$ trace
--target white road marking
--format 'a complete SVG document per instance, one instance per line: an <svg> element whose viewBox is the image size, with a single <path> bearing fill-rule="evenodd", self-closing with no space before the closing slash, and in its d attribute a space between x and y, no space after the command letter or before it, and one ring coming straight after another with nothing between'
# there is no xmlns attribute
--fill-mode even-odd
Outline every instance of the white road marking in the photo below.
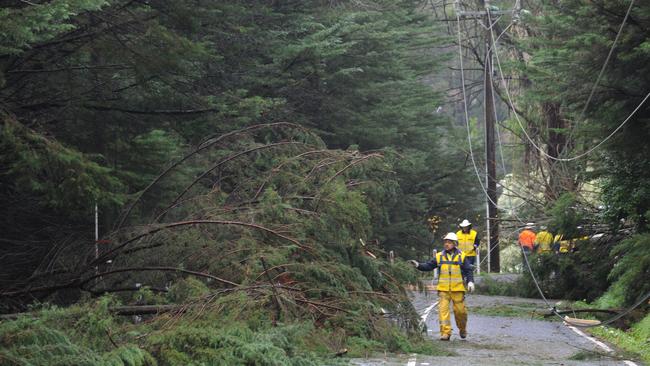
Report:
<svg viewBox="0 0 650 366"><path fill-rule="evenodd" d="M604 350L609 353L613 353L615 351L608 346L604 343L590 336L589 336L580 330L575 327L567 325L568 327L569 328L579 335L589 340L597 345ZM638 366L637 364L632 361L626 360L623 361L626 365L631 366Z"/></svg>
<svg viewBox="0 0 650 366"><path fill-rule="evenodd" d="M439 302L437 301L432 304L432 305L425 309L422 315L421 316L422 322L425 322L426 324L426 321L431 311L434 307L438 305Z"/></svg>
<svg viewBox="0 0 650 366"><path fill-rule="evenodd" d="M430 306L426 308L421 316L421 318L422 322L426 324L426 321L431 311L437 306L439 302L437 301ZM407 365L408 366L416 366L417 358L416 359L417 354L413 354L409 359ZM422 365L430 365L427 363L422 363ZM429 333L432 330L428 330Z"/></svg>
<svg viewBox="0 0 650 366"><path fill-rule="evenodd" d="M578 329L572 326L566 325L577 334L589 340L607 352L613 352L613 350L608 346L602 342L596 339L585 334L585 333Z"/></svg>
<svg viewBox="0 0 650 366"><path fill-rule="evenodd" d="M575 327L569 325L565 323L565 325L577 334L587 339L605 351L611 353L615 351L604 343L594 338L589 336L580 330ZM437 301L430 306L426 308L421 316L422 321L426 323L426 321L431 311L438 305L439 301ZM416 366L417 361L416 354L412 354L408 361L407 366ZM623 364L624 363L629 366L639 366L635 362L628 360L623 360ZM424 362L419 365L425 366L429 366L429 363ZM428 332L432 332L432 330L428 330Z"/></svg>

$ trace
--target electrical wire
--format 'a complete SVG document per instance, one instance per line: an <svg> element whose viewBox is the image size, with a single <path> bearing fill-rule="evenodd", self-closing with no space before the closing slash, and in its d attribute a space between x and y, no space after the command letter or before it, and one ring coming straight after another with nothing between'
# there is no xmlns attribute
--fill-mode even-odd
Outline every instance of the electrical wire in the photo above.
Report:
<svg viewBox="0 0 650 366"><path fill-rule="evenodd" d="M489 195L481 179L474 155L471 137L471 131L469 121L469 114L467 104L465 82L464 68L462 50L462 40L460 24L460 16L458 12L456 13L457 23L458 46L459 54L459 60L461 75L461 87L463 98L464 116L467 133L468 143L470 155L474 171L482 191L488 201L494 205L498 209L508 211L508 209L499 206ZM518 221L523 222L519 217L515 216Z"/></svg>
<svg viewBox="0 0 650 366"><path fill-rule="evenodd" d="M597 324L590 325L578 324L562 317L554 306L551 305L544 295L539 283L532 270L526 253L522 246L520 246L521 251L525 261L526 266L532 278L541 297L551 312L567 324L577 327L583 328L587 328L607 325L623 317L650 298L650 291L646 294L635 304L619 314ZM460 17L457 11L458 39L460 68L464 110L470 154L475 173L477 177L482 190L488 200L496 206L499 207L489 196L480 177L473 153L471 138L471 132L469 124L469 115L467 107L462 49L462 43L460 24ZM498 50L492 27L488 30L490 31L498 67L501 75L501 79L505 87L505 91L510 103L510 105L522 130L531 143L543 154L548 155L535 144L527 133L522 124L515 109L506 84L498 55ZM601 145L617 132L636 112L650 96L650 92L621 125L604 140L593 148L582 155L583 156L591 152ZM555 158L556 160L569 161L578 159L580 156L568 159L566 158ZM492 23L489 10L487 8L488 23ZM496 247L496 246L489 250L486 257L479 265L485 260ZM517 216L513 211L514 216L523 223Z"/></svg>
<svg viewBox="0 0 650 366"><path fill-rule="evenodd" d="M493 42L494 52L496 59L498 68L501 75L501 81L511 109L522 131L530 143L544 156L552 160L559 161L568 162L576 160L588 155L597 149L606 142L618 132L636 113L643 105L650 96L649 92L639 104L617 128L604 139L600 142L585 152L570 158L560 158L550 155L535 143L526 130L516 110L508 87L506 83L503 71L501 65L498 50L498 44L494 42L495 38L494 31L490 29L490 34ZM488 10L488 21L490 21L490 14Z"/></svg>
<svg viewBox="0 0 650 366"><path fill-rule="evenodd" d="M549 308L549 310L567 324L576 327L585 328L589 328L608 325L616 321L625 316L638 307L650 298L650 291L644 295L634 304L618 314L596 324L579 324L571 321L561 316L555 307L550 305L543 293L537 279L534 274L531 267L525 250L520 246L527 268L540 295L545 303Z"/></svg>
<svg viewBox="0 0 650 366"><path fill-rule="evenodd" d="M601 69L596 81L592 87L590 94L582 110L578 121L582 120L587 109L590 103L596 89L599 84L608 63L611 57L625 25L630 13L633 6L635 0L631 0L631 1L624 18L613 43L611 47L604 63Z"/></svg>

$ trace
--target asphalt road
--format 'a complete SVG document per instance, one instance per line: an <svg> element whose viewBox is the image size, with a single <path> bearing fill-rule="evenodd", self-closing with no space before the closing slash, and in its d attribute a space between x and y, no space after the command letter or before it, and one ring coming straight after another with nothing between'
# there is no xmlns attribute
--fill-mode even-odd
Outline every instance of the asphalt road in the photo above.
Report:
<svg viewBox="0 0 650 366"><path fill-rule="evenodd" d="M354 365L373 366L384 365L389 366L404 365L408 366L471 365L489 366L494 365L564 365L568 366L607 365L639 365L621 358L605 344L582 334L578 334L579 330L567 327L560 321L553 321L534 319L528 314L535 310L542 311L547 308L541 300L477 295L468 295L466 302L469 310L468 329L468 338L462 341L458 336L458 330L455 324L451 342L441 343L457 356L441 357L421 355L408 355L361 360L353 360ZM435 342L439 342L439 329L437 307L431 307L438 300L435 293L428 296L419 293L413 295L412 303L421 315L426 315L426 324L428 328L428 336Z"/></svg>

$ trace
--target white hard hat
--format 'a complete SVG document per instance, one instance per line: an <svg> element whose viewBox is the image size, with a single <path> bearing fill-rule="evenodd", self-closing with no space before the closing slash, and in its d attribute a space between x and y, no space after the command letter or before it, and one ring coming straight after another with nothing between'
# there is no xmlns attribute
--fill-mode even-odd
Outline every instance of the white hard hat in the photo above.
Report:
<svg viewBox="0 0 650 366"><path fill-rule="evenodd" d="M473 225L466 219L465 219L458 225L461 227L467 227Z"/></svg>
<svg viewBox="0 0 650 366"><path fill-rule="evenodd" d="M447 233L443 240L449 240L457 242L458 240L458 238L456 234L452 232L448 232L450 233Z"/></svg>

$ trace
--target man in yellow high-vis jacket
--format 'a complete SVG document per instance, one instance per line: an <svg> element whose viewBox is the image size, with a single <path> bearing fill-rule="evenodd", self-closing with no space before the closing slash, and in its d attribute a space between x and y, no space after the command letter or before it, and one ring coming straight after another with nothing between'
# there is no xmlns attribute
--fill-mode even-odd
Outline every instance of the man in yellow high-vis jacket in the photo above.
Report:
<svg viewBox="0 0 650 366"><path fill-rule="evenodd" d="M460 337L464 339L467 335L467 313L464 301L466 291L474 292L473 273L473 269L463 252L457 248L458 242L458 236L454 233L448 233L444 238L444 251L437 253L435 258L425 263L419 263L414 260L408 261L419 270L424 271L431 271L436 268L439 268L439 276L437 288L439 296L439 306L440 340L447 341L450 339L452 331L450 316L450 303L453 303L453 310L456 323L459 329ZM464 281L467 282L467 290L465 287Z"/></svg>
<svg viewBox="0 0 650 366"><path fill-rule="evenodd" d="M541 231L535 235L534 247L537 252L541 254L547 254L552 252L552 247L554 239L553 235L547 231L547 226L541 226Z"/></svg>
<svg viewBox="0 0 650 366"><path fill-rule="evenodd" d="M476 266L477 251L480 243L480 239L476 231L472 229L472 224L466 218L459 224L460 230L456 234L458 238L458 248L464 253L466 257L468 262L474 267Z"/></svg>

